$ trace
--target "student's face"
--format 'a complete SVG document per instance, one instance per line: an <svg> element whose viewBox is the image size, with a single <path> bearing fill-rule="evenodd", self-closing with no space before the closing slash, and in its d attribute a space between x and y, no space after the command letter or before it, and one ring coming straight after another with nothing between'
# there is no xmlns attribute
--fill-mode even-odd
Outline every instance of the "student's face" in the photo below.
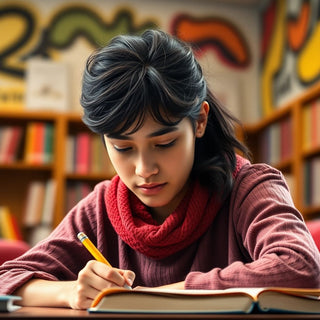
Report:
<svg viewBox="0 0 320 320"><path fill-rule="evenodd" d="M166 217L175 209L183 197L187 189L189 177L194 161L195 139L202 136L204 132L207 120L208 106L201 108L201 116L197 122L194 130L189 119L185 118L174 126L165 126L154 121L151 116L146 117L145 122L139 130L133 133L125 133L118 135L105 135L105 142L110 159L116 171L121 179L132 192L147 206L158 216Z"/></svg>

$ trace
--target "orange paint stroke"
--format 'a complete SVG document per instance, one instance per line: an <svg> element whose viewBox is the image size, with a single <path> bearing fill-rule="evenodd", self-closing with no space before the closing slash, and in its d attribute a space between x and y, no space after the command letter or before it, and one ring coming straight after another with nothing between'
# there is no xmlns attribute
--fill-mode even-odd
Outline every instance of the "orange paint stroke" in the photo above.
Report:
<svg viewBox="0 0 320 320"><path fill-rule="evenodd" d="M196 19L186 15L180 15L173 21L172 33L177 36L182 40L188 42L196 47L203 49L207 47L214 47L217 51L220 57L228 64L234 67L246 67L250 62L250 54L247 43L239 31L230 23L224 20L215 18L203 19Z"/></svg>
<svg viewBox="0 0 320 320"><path fill-rule="evenodd" d="M294 51L298 51L302 46L306 40L311 10L311 4L308 2L304 1L301 8L300 15L297 19L296 19L292 17L288 19L287 31L288 33L287 38L288 36L288 43L290 48Z"/></svg>

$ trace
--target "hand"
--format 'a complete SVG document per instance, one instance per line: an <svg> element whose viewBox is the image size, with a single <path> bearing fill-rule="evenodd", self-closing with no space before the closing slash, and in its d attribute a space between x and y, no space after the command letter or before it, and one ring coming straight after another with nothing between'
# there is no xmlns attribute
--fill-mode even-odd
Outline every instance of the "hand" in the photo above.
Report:
<svg viewBox="0 0 320 320"><path fill-rule="evenodd" d="M75 282L74 289L75 293L69 296L70 298L69 303L71 308L76 309L84 309L89 308L93 300L100 291L106 288L119 287L124 287L125 283L126 284L131 287L135 277L135 274L129 270L123 270L115 268L110 267L103 263L95 260L90 260L83 269L79 272L77 281Z"/></svg>

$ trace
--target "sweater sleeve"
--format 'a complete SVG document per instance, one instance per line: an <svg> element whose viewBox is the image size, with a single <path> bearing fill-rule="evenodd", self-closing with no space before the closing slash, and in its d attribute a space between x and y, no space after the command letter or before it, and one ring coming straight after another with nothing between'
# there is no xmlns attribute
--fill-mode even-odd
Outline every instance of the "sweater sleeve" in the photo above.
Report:
<svg viewBox="0 0 320 320"><path fill-rule="evenodd" d="M103 195L104 184L102 182L95 190L77 204L66 216L53 232L45 239L37 244L23 255L14 260L8 261L0 266L0 294L10 294L29 280L33 278L56 281L57 280L73 280L77 279L78 272L84 267L88 260L92 259L90 255L77 238L77 232L84 231L95 244L99 242L97 230L97 224L106 225L106 223L102 220L106 219L106 212L101 206L101 198ZM99 230L99 234L104 234L104 230Z"/></svg>
<svg viewBox="0 0 320 320"><path fill-rule="evenodd" d="M319 252L305 224L301 215L294 206L287 186L281 173L270 166L260 164L245 166L238 175L231 196L229 212L230 216L229 231L234 233L239 247L244 256L247 256L247 261L236 260L225 268L215 268L206 273L192 272L186 278L186 289L199 288L223 289L230 287L258 287L275 286L320 288L320 261Z"/></svg>

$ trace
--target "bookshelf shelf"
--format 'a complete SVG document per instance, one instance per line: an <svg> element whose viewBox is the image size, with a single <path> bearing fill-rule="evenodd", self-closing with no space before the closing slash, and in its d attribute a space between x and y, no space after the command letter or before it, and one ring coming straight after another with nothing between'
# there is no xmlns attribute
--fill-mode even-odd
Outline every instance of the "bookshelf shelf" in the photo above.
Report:
<svg viewBox="0 0 320 320"><path fill-rule="evenodd" d="M283 160L277 163L273 164L271 164L280 170L280 171L285 172L289 172L293 169L290 168L292 168L292 164L293 160L291 159L286 159L284 160Z"/></svg>
<svg viewBox="0 0 320 320"><path fill-rule="evenodd" d="M320 205L316 206L312 206L306 207L304 209L304 215L310 219L314 217L319 217L320 207Z"/></svg>
<svg viewBox="0 0 320 320"><path fill-rule="evenodd" d="M302 152L302 156L305 158L307 158L315 156L320 156L320 146L318 146L307 150L303 150ZM320 131L320 128L319 129Z"/></svg>
<svg viewBox="0 0 320 320"><path fill-rule="evenodd" d="M274 166L283 172L290 182L290 189L296 206L307 220L320 215L320 184L317 183L320 179L320 81L308 89L294 100L274 110L272 114L258 123L250 126L245 126L245 140L252 152L253 156L253 162L267 162ZM288 131L282 131L282 124L286 122L292 128ZM291 146L285 156L278 152L283 153L283 147ZM279 142L282 138L283 143L279 150ZM276 162L271 160L276 158ZM272 154L276 153L276 157ZM266 144L268 147L266 151Z"/></svg>
<svg viewBox="0 0 320 320"><path fill-rule="evenodd" d="M10 163L1 163L0 166L0 170L24 170L45 171L49 171L53 170L53 166L52 164L48 164L38 165L30 164L20 161L16 161L18 162Z"/></svg>

